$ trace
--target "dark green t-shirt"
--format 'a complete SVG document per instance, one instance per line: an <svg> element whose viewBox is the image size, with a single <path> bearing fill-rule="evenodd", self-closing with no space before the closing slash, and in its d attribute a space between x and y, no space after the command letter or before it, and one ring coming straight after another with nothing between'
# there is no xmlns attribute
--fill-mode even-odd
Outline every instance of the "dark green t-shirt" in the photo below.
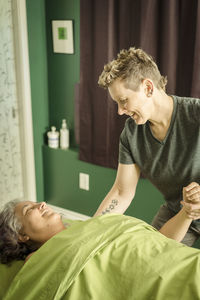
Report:
<svg viewBox="0 0 200 300"><path fill-rule="evenodd" d="M200 183L200 99L186 98L172 96L174 102L174 106L172 116L171 123L166 136L162 142L156 139L152 133L148 121L143 125L136 125L134 121L130 118L126 120L125 126L120 137L119 156L119 162L123 164L137 164L144 175L147 178L154 184L163 195L170 209L176 213L181 209L180 202L182 199L182 188L194 181Z"/></svg>

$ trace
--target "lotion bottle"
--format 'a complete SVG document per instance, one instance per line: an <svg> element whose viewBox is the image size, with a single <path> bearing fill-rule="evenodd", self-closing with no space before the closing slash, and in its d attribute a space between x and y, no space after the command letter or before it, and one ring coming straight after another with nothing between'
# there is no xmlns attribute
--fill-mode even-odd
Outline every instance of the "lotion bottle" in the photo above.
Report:
<svg viewBox="0 0 200 300"><path fill-rule="evenodd" d="M63 119L62 121L62 125L60 131L60 145L61 149L68 149L69 147L69 131L67 127L66 119Z"/></svg>
<svg viewBox="0 0 200 300"><path fill-rule="evenodd" d="M52 130L47 133L48 139L48 146L51 148L58 148L59 146L59 133L60 132L56 131L56 127L54 126L52 126L51 129Z"/></svg>

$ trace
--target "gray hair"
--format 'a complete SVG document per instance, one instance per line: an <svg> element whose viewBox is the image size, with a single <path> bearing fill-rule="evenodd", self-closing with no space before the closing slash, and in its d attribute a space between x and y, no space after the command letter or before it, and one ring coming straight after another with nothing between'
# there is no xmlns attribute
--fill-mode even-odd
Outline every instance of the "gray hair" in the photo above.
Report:
<svg viewBox="0 0 200 300"><path fill-rule="evenodd" d="M18 200L14 200L7 203L1 208L0 213L1 217L0 224L4 222L5 222L10 229L18 234L21 228L22 228L22 224L20 223L18 219L15 215L15 208L18 203L20 203L20 201Z"/></svg>
<svg viewBox="0 0 200 300"><path fill-rule="evenodd" d="M15 206L22 201L17 200L14 200L7 203L1 208L0 213L0 262L4 264L8 264L14 260L24 260L28 254L37 249L33 248L33 244L28 243L24 243L20 241L19 240L19 235L21 228L22 230L22 225L20 221L18 219L15 214Z"/></svg>

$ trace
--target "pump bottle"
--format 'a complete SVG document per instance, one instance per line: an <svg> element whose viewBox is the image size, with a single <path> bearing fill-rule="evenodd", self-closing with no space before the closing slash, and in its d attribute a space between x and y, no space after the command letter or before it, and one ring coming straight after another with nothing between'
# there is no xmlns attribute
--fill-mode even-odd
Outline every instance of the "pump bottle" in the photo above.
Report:
<svg viewBox="0 0 200 300"><path fill-rule="evenodd" d="M69 147L69 131L67 127L66 119L63 119L62 121L62 125L60 131L60 145L61 149L68 149Z"/></svg>

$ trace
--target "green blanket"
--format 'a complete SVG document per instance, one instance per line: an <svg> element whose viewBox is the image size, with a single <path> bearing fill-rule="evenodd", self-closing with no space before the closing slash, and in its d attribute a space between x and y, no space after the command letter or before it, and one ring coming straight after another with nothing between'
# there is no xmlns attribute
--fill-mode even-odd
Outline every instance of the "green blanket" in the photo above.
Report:
<svg viewBox="0 0 200 300"><path fill-rule="evenodd" d="M12 282L4 300L11 300L22 299L31 300L42 299L85 300L90 299L103 300L152 300L193 300L200 299L200 251L186 246L166 238L146 223L135 218L116 214L111 214L90 219L86 221L75 222L72 226L53 237L38 250L19 271Z"/></svg>

